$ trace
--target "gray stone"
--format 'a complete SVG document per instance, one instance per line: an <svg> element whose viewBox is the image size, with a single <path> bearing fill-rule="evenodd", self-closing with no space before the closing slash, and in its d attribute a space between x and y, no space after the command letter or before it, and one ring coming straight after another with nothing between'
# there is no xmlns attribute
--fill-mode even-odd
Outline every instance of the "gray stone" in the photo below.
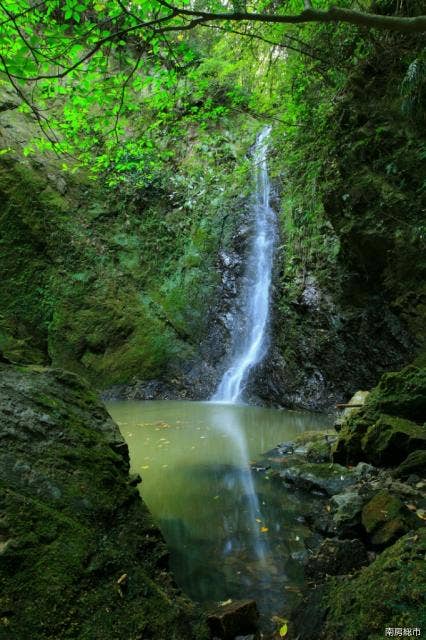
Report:
<svg viewBox="0 0 426 640"><path fill-rule="evenodd" d="M362 512L363 501L362 497L356 492L348 492L339 494L333 495L330 502L333 510L333 520L337 527L341 527L343 525L353 525L360 518L361 510Z"/></svg>
<svg viewBox="0 0 426 640"><path fill-rule="evenodd" d="M298 488L310 491L314 489L330 496L341 492L347 487L356 482L356 478L353 473L345 467L335 464L320 463L318 464L300 462L287 467L278 474L285 482Z"/></svg>

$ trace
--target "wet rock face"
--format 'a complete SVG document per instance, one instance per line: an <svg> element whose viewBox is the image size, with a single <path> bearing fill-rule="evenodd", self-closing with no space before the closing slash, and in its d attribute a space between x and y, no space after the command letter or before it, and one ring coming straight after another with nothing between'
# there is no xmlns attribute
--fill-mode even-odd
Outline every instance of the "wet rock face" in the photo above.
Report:
<svg viewBox="0 0 426 640"><path fill-rule="evenodd" d="M205 639L207 630L197 622L192 605L177 592L167 569L167 552L159 530L154 524L135 487L140 478L129 476L128 449L117 428L96 396L79 377L60 370L35 371L29 368L0 364L0 637L15 640L34 638L41 640L84 638L110 640L134 636L143 639L164 640L173 628L176 639Z"/></svg>
<svg viewBox="0 0 426 640"><path fill-rule="evenodd" d="M363 299L360 305L340 301L336 290L328 290L321 286L313 273L307 273L305 277L282 283L277 276L274 296L272 330L272 344L269 354L259 368L253 384L254 392L262 401L276 405L319 410L330 408L337 402L347 401L355 389L373 387L381 372L402 366L411 360L413 352L413 341L402 322L382 299L373 296Z"/></svg>

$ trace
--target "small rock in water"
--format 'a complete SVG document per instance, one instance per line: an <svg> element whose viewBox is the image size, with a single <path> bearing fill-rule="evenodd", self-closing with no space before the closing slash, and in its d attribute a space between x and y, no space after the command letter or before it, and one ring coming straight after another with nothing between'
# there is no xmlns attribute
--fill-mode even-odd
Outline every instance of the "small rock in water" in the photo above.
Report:
<svg viewBox="0 0 426 640"><path fill-rule="evenodd" d="M276 448L280 456L281 455L293 454L295 450L295 444L292 442L286 442L279 444Z"/></svg>

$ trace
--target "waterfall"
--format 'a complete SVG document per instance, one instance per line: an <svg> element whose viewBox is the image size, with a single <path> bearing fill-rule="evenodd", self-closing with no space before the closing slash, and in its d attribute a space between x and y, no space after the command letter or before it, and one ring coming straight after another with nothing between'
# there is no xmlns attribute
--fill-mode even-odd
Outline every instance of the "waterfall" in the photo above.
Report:
<svg viewBox="0 0 426 640"><path fill-rule="evenodd" d="M224 374L211 401L235 403L242 400L242 395L251 369L265 357L268 346L268 326L270 295L274 249L276 236L275 214L270 205L270 185L267 166L268 139L272 128L268 126L261 131L256 141L252 157L255 189L253 210L254 228L248 256L244 285L239 298L239 311L236 315L232 328L230 365Z"/></svg>

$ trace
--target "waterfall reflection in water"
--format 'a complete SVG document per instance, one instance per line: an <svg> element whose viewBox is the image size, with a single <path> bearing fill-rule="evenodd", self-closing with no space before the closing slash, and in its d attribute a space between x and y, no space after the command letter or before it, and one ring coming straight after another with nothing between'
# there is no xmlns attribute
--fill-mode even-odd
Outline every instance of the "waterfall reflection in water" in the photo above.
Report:
<svg viewBox="0 0 426 640"><path fill-rule="evenodd" d="M295 493L277 491L274 480L267 480L264 474L251 473L244 460L257 460L260 454L308 429L329 427L329 417L305 412L290 412L243 405L169 401L135 402L109 402L109 412L117 421L130 449L132 471L142 474L141 493L166 538L171 554L171 565L179 585L195 600L206 602L246 597L254 597L263 615L275 613L282 607L284 590L297 588L302 579L299 563L293 558L306 552L304 541L311 534L300 520L301 511L309 506L309 498ZM229 426L244 436L238 445L228 432Z"/></svg>

